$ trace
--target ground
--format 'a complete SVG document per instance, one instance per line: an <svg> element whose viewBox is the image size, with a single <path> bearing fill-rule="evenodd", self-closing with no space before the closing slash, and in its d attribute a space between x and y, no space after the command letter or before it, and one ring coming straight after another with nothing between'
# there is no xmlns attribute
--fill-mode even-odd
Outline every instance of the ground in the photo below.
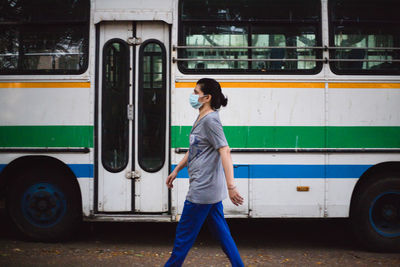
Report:
<svg viewBox="0 0 400 267"><path fill-rule="evenodd" d="M163 266L169 257L173 245L176 223L125 223L117 222L83 223L77 234L68 241L56 243L31 242L23 239L14 231L12 225L6 218L4 210L0 210L0 266L114 266ZM228 223L244 262L246 266L275 266L279 265L300 266L400 266L400 254L394 253L379 253L366 251L359 247L351 235L348 226L348 219L254 219L250 220L238 219L229 219ZM186 259L183 266L230 266L229 261L217 243L213 238L205 225Z"/></svg>

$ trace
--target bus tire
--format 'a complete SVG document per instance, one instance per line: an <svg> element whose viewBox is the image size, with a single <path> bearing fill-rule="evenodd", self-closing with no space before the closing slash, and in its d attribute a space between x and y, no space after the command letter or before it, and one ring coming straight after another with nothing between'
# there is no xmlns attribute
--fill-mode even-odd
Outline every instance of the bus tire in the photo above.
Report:
<svg viewBox="0 0 400 267"><path fill-rule="evenodd" d="M368 182L362 186L356 195L352 204L350 217L353 231L359 243L368 250L377 251L400 251L400 178L399 174L391 173L386 174L381 174L379 178Z"/></svg>
<svg viewBox="0 0 400 267"><path fill-rule="evenodd" d="M35 241L52 242L64 240L68 239L79 226L82 219L82 211L80 197L75 185L71 182L71 178L65 174L57 172L25 172L15 177L14 181L9 185L6 194L6 208L8 214L18 230L27 238Z"/></svg>

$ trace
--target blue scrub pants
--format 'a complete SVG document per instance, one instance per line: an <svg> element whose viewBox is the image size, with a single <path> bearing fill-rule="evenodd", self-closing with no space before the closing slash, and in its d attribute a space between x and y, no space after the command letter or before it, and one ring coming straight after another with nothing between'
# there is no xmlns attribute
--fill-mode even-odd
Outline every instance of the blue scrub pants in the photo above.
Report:
<svg viewBox="0 0 400 267"><path fill-rule="evenodd" d="M222 201L214 204L198 204L185 200L182 216L176 228L176 234L173 251L171 256L165 265L166 267L173 266L181 266L183 263L188 252L193 245L198 234L205 220L206 220L211 233L218 239L224 252L228 257L233 267L240 266L244 266L235 243L232 237L227 223L224 217Z"/></svg>

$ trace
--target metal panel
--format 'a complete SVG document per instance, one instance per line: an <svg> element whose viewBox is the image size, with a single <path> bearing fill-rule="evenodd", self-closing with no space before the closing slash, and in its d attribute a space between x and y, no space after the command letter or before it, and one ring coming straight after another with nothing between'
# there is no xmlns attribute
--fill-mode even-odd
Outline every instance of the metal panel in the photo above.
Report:
<svg viewBox="0 0 400 267"><path fill-rule="evenodd" d="M165 159L163 167L159 170L155 172L147 172L141 168L139 163L136 148L135 165L135 170L137 170L141 173L141 177L135 181L135 206L134 208L136 212L164 212L168 211L168 189L165 184L166 179L168 175L169 168L168 164L169 160L169 131L166 131L165 136L166 140ZM137 22L136 36L141 38L143 42L150 39L155 39L163 43L166 48L166 80L166 92L167 108L164 113L169 114L169 96L170 92L169 88L170 82L170 66L167 60L170 58L169 49L169 36L170 36L168 23L160 22ZM136 82L136 98L135 108L139 106L138 90L140 85ZM135 129L138 130L139 112L135 112ZM167 115L166 125L165 129L168 129L169 122L169 118ZM137 138L135 138L135 147L138 147ZM139 63L139 59L137 56L136 67ZM139 55L139 46L137 46L137 55ZM137 81L139 80L138 73L135 76ZM137 132L134 136L138 136Z"/></svg>
<svg viewBox="0 0 400 267"><path fill-rule="evenodd" d="M105 211L109 212L116 211L132 211L131 199L132 195L131 188L131 180L125 178L125 173L131 170L131 161L130 157L126 167L118 173L112 173L103 168L101 161L102 156L100 144L102 139L101 132L101 112L98 113L99 122L98 133L99 142L98 143L99 158L98 166L98 211ZM103 57L102 53L104 44L109 40L115 38L119 38L126 41L132 34L132 22L113 22L111 23L105 23L101 25L100 32L100 36L99 77L103 77L103 61ZM98 98L99 111L101 111L102 96L101 91L102 85L101 83L102 79L99 79L99 100ZM131 126L130 125L129 140L132 140ZM129 146L129 155L131 155L131 146ZM129 63L132 67L132 62Z"/></svg>

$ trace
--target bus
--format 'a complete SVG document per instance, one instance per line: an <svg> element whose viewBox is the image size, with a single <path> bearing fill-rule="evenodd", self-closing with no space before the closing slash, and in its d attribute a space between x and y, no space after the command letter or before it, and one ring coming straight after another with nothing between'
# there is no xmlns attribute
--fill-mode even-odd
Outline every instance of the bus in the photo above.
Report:
<svg viewBox="0 0 400 267"><path fill-rule="evenodd" d="M228 105L219 112L232 155L236 184L245 201L243 205L236 207L227 198L223 203L226 218L349 218L355 235L367 248L391 250L400 248L400 30L399 2L394 0L149 0L38 0L34 1L5 0L0 3L0 187L7 213L18 230L30 239L44 241L61 240L71 235L83 221L139 222L179 222L189 184L187 169L182 169L170 190L165 183L168 175L188 150L191 126L197 115L187 101L198 79L205 77L216 78L228 98Z"/></svg>

